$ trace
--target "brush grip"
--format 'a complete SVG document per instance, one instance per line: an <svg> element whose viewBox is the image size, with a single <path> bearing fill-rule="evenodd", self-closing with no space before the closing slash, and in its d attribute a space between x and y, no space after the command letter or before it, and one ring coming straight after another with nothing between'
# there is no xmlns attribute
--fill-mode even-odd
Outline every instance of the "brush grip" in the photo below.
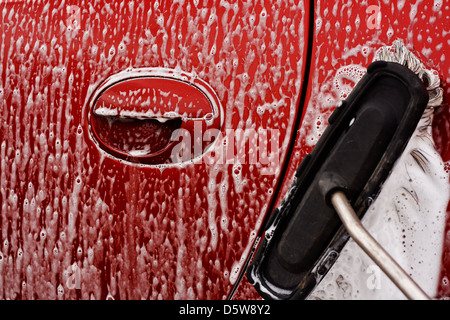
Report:
<svg viewBox="0 0 450 320"><path fill-rule="evenodd" d="M358 215L362 216L370 204L370 200L375 198L397 159L401 154L414 130L428 102L428 95L420 79L410 70L396 63L376 62L368 67L368 72L357 84L347 99L330 117L330 123L312 152L299 167L296 173L296 179L287 198L277 214L266 228L266 233L270 235L261 244L247 273L250 281L264 297L277 298L295 298L304 297L314 286L317 280L325 274L336 258L338 254L330 254L331 260L326 257L330 252L338 253L345 243L340 219L330 204L331 193L336 190L344 191Z"/></svg>

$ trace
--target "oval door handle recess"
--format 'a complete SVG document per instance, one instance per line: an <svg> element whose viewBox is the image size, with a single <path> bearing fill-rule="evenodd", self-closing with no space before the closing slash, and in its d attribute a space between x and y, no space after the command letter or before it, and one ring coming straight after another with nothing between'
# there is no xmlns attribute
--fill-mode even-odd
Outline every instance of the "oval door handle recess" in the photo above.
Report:
<svg viewBox="0 0 450 320"><path fill-rule="evenodd" d="M222 108L216 94L210 86L202 80L189 74L169 69L156 68L126 70L109 78L95 90L91 97L87 110L87 123L91 137L98 147L112 157L132 162L152 165L177 163L194 159L202 155L214 143L215 139L203 139L203 134L206 130L213 129L218 133L221 127L223 120ZM183 150L184 154L180 155L179 151Z"/></svg>

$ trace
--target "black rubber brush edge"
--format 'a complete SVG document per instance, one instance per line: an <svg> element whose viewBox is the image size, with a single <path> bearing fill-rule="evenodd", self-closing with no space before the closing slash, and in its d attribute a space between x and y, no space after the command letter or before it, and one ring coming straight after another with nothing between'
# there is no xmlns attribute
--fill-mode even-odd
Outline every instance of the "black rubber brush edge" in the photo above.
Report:
<svg viewBox="0 0 450 320"><path fill-rule="evenodd" d="M359 96L364 94L364 88L372 82L363 78L355 87L347 99L335 111L329 118L330 123L310 155L305 156L296 173L296 180L280 208L275 209L263 229L266 233L261 242L247 271L247 277L263 298L276 299L302 299L306 297L326 273L337 258L337 255L348 240L348 236L342 226L338 231L326 250L319 256L309 273L294 291L275 287L261 274L260 266L264 261L265 255L274 239L277 235L275 230L280 226L288 222L290 213L300 202L303 194L310 184L328 151L328 146L335 141L343 123L347 124L358 105L352 105L352 101L357 101ZM370 204L366 199L375 199L378 194L382 184L389 174L394 164L405 148L419 121L428 102L428 96L423 84L415 74L404 66L391 62L378 61L371 64L367 71L370 75L374 74L378 76L387 75L394 75L405 83L408 83L412 97L408 108L404 115L404 119L394 135L392 141L365 187L357 198L353 205L358 215L362 217ZM330 260L325 259L331 253Z"/></svg>

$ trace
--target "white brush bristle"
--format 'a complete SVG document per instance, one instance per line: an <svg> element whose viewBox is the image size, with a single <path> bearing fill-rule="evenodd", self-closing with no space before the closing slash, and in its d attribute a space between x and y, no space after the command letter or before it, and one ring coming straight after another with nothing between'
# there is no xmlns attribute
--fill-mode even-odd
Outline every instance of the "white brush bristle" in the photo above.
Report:
<svg viewBox="0 0 450 320"><path fill-rule="evenodd" d="M438 286L447 206L449 202L449 176L444 167L441 157L435 149L431 131L431 126L434 108L441 105L443 94L437 72L427 69L420 61L401 41L397 40L390 46L381 47L377 52L374 59L400 63L414 71L426 84L429 95L429 101L426 109L402 156L398 159L389 177L383 185L380 193L363 218L362 222L368 230L386 250L414 279L430 296L434 297ZM358 246L350 239L337 261L309 298L314 299L405 299L404 295Z"/></svg>

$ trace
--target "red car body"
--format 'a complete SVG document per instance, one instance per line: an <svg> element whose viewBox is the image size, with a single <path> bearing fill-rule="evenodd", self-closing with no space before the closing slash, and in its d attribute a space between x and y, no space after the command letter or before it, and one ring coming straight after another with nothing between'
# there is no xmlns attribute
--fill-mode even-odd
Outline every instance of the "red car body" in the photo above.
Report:
<svg viewBox="0 0 450 320"><path fill-rule="evenodd" d="M235 299L259 298L245 277L239 278L263 221L280 202L290 185L296 169L305 154L310 152L325 126L327 118L342 98L333 87L336 73L343 66L368 66L379 47L400 38L421 57L425 65L438 71L444 87L444 105L437 110L432 127L436 146L447 166L450 160L449 133L450 64L445 52L448 44L450 6L440 1L408 2L297 1L82 1L6 1L0 2L0 158L1 162L0 217L0 299L227 299L236 285ZM142 100L153 102L151 116L144 110L136 110L119 98L139 89L150 89ZM448 276L450 241L446 236L442 261L442 280ZM187 133L188 148L172 136L176 130ZM450 288L443 283L438 291L442 298L450 294ZM174 147L185 151L176 162L172 159ZM351 88L353 80L347 75L340 84Z"/></svg>

